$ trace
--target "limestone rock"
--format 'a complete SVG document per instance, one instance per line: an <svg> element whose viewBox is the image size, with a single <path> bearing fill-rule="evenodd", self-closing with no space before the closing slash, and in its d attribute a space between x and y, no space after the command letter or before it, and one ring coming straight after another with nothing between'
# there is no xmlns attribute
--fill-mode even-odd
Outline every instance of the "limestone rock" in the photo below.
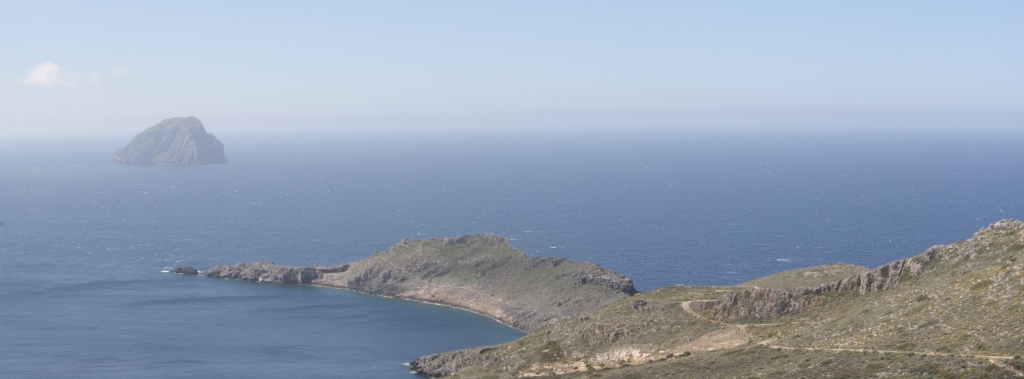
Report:
<svg viewBox="0 0 1024 379"><path fill-rule="evenodd" d="M133 140L115 153L114 159L117 163L139 165L200 165L226 163L227 160L224 155L224 145L214 135L207 133L201 121L194 117L181 117L167 119L135 136Z"/></svg>

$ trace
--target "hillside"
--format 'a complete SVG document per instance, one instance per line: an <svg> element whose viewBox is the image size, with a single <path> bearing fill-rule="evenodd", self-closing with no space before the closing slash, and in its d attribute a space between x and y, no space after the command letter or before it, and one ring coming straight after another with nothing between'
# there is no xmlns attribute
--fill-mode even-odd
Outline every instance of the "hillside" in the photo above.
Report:
<svg viewBox="0 0 1024 379"><path fill-rule="evenodd" d="M285 267L266 262L212 267L206 276L271 282L321 285L413 300L446 304L480 313L530 332L526 336L508 343L429 355L411 362L411 368L422 375L458 378L569 377L636 378L835 377L928 377L979 378L1024 376L1024 251L1024 223L1005 219L977 232L971 239L943 246L934 246L921 254L870 269L852 265L832 264L782 272L732 287L673 286L637 294L628 278L593 264L554 258L527 257L499 236L487 235L404 241L367 259L339 266Z"/></svg>
<svg viewBox="0 0 1024 379"><path fill-rule="evenodd" d="M800 288L815 287L820 285L837 281L870 270L865 267L851 264L832 263L824 265L797 269L782 272L759 278L739 285L745 287L768 288L779 290L791 290Z"/></svg>
<svg viewBox="0 0 1024 379"><path fill-rule="evenodd" d="M1017 221L1001 221L977 233L972 239L930 249L925 253L903 261L907 268L896 277L898 281L871 294L827 292L811 297L814 307L779 318L786 326L761 330L761 336L771 336L778 345L806 347L904 350L909 351L1014 356L1024 352L1024 240L1022 236L1023 224Z"/></svg>
<svg viewBox="0 0 1024 379"><path fill-rule="evenodd" d="M404 240L384 252L376 252L369 258L339 266L288 267L266 262L213 267L204 274L210 277L250 280L273 283L307 284L352 290L370 294L447 305L479 313L521 330L532 331L553 318L583 313L633 295L636 291L631 280L620 274L588 262L572 261L562 258L527 257L523 252L512 247L506 239L492 234L420 240Z"/></svg>
<svg viewBox="0 0 1024 379"><path fill-rule="evenodd" d="M820 271L821 267L778 274L755 283L734 287L668 287L630 297L585 314L558 319L516 341L490 347L430 355L413 362L413 367L424 375L463 378L494 378L548 376L627 378L666 377L868 377L1016 377L1024 363L1019 357L1024 348L1024 224L1007 219L984 229L969 240L928 249L925 253L867 271L847 266L855 274L836 280L827 275L805 275L801 272Z"/></svg>

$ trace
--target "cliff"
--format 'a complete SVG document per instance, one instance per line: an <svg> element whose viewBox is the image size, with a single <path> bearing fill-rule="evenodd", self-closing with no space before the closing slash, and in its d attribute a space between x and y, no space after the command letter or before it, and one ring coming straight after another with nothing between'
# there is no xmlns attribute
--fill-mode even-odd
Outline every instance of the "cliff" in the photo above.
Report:
<svg viewBox="0 0 1024 379"><path fill-rule="evenodd" d="M899 286L906 280L912 279L925 272L933 277L947 273L940 269L950 269L957 265L968 264L965 260L976 258L981 244L986 243L1001 231L1017 231L1024 230L1024 223L1014 220L1002 220L980 231L970 240L947 246L933 246L923 253L913 257L891 262L874 269L865 271L834 282L811 287L788 290L779 290L767 288L733 292L717 301L703 303L702 307L710 311L711 315L720 319L734 319L750 317L761 318L780 316L804 308L812 303L813 295L853 293L862 295L886 290ZM1015 247L1010 242L1005 248ZM982 264L975 260L972 265Z"/></svg>
<svg viewBox="0 0 1024 379"><path fill-rule="evenodd" d="M135 136L127 145L115 153L114 159L117 163L139 165L200 165L226 163L227 160L224 155L224 146L214 135L207 133L201 121L194 117L180 117L167 119L149 128Z"/></svg>
<svg viewBox="0 0 1024 379"><path fill-rule="evenodd" d="M576 262L561 258L526 257L523 252L511 247L507 239L491 234L474 236L420 240L404 240L386 251L374 253L370 258L339 266L288 267L266 262L213 267L204 273L209 277L248 280L271 283L306 284L352 290L364 293L446 305L479 313L521 330L530 331L555 318L587 312L637 293L632 281L620 274L588 262Z"/></svg>

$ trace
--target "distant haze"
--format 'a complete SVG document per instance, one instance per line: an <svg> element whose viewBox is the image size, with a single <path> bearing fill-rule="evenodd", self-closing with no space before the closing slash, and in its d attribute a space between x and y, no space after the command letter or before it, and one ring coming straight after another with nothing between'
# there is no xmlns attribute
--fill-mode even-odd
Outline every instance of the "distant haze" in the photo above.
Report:
<svg viewBox="0 0 1024 379"><path fill-rule="evenodd" d="M621 3L584 1L487 3L403 2L314 2L257 4L231 1L212 3L10 3L0 14L4 56L0 68L0 134L134 133L167 117L195 115L213 129L336 130L389 129L600 128L666 127L673 128L810 126L825 129L859 120L866 126L885 124L924 127L978 119L990 126L1020 127L1024 118L1024 3L1008 1L976 2L772 2L768 3L670 2ZM948 113L972 115L950 120Z"/></svg>

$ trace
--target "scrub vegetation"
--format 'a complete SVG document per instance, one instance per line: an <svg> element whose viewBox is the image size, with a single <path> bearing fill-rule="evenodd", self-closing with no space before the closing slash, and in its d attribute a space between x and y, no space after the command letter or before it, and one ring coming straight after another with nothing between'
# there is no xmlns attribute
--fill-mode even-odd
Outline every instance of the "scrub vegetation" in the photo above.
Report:
<svg viewBox="0 0 1024 379"><path fill-rule="evenodd" d="M460 378L558 377L587 378L722 378L745 377L785 378L800 377L928 377L969 378L1016 377L1022 374L1024 343L1024 223L1006 219L978 232L972 239L944 246L936 246L920 255L870 270L858 266L833 264L780 273L732 287L675 286L641 293L589 312L553 320L519 340L500 345L432 355L418 359L412 366L424 374Z"/></svg>

